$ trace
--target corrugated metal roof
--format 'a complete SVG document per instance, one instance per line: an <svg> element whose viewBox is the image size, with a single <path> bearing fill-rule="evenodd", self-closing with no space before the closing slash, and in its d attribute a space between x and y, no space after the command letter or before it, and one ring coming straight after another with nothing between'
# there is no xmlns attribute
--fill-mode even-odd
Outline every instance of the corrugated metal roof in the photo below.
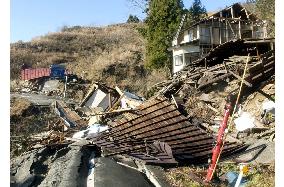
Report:
<svg viewBox="0 0 284 187"><path fill-rule="evenodd" d="M31 80L43 77L49 77L51 72L50 68L37 68L33 69L23 69L21 72L21 79L24 80ZM71 74L71 72L67 70L67 74Z"/></svg>
<svg viewBox="0 0 284 187"><path fill-rule="evenodd" d="M106 133L100 133L93 141L96 145L103 148L110 155L123 153L147 163L156 164L163 164L176 163L180 161L194 163L206 163L212 154L212 149L214 145L214 138L209 134L197 126L190 123L189 120L178 111L174 104L172 104L165 98L162 97L149 100L141 105L135 114L129 114L113 123L110 131ZM239 150L245 147L240 144L226 142L222 155L231 154L238 150ZM160 146L161 148L156 148Z"/></svg>
<svg viewBox="0 0 284 187"><path fill-rule="evenodd" d="M46 76L49 76L50 74L50 69L48 68L37 68L35 69L25 69L21 71L21 79L24 80L30 80Z"/></svg>

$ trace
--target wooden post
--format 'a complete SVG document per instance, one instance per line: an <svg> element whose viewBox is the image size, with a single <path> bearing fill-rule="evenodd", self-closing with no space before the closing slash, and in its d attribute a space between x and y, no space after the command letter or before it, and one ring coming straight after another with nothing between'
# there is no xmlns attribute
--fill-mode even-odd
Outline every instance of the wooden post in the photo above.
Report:
<svg viewBox="0 0 284 187"><path fill-rule="evenodd" d="M211 48L213 48L213 27L211 25L210 30L210 36L211 44Z"/></svg>
<svg viewBox="0 0 284 187"><path fill-rule="evenodd" d="M111 95L112 94L108 93L109 101L109 109L112 108L112 104Z"/></svg>
<svg viewBox="0 0 284 187"><path fill-rule="evenodd" d="M270 42L270 46L271 50L274 50L274 47L273 42Z"/></svg>
<svg viewBox="0 0 284 187"><path fill-rule="evenodd" d="M232 18L234 18L234 14L233 7L231 7L231 14Z"/></svg>
<svg viewBox="0 0 284 187"><path fill-rule="evenodd" d="M255 37L254 36L254 26L252 21L251 25L252 33L252 38L257 38Z"/></svg>
<svg viewBox="0 0 284 187"><path fill-rule="evenodd" d="M226 33L225 31L226 35L226 42L228 42L228 28L227 19L225 19Z"/></svg>
<svg viewBox="0 0 284 187"><path fill-rule="evenodd" d="M266 38L267 36L267 23L265 23L265 26L263 28L263 38L262 39Z"/></svg>
<svg viewBox="0 0 284 187"><path fill-rule="evenodd" d="M222 35L221 22L221 21L219 17L219 44L223 43L222 42Z"/></svg>
<svg viewBox="0 0 284 187"><path fill-rule="evenodd" d="M241 34L241 21L239 19L239 39L242 39Z"/></svg>
<svg viewBox="0 0 284 187"><path fill-rule="evenodd" d="M67 83L67 76L66 74L65 79L64 92L64 99L66 97Z"/></svg>

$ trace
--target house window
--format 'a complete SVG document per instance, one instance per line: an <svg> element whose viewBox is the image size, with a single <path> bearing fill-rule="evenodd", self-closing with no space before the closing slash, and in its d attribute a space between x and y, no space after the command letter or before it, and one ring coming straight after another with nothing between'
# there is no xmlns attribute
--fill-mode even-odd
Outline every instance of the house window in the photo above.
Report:
<svg viewBox="0 0 284 187"><path fill-rule="evenodd" d="M183 64L183 55L176 55L178 56L174 56L174 58L175 66L179 66Z"/></svg>
<svg viewBox="0 0 284 187"><path fill-rule="evenodd" d="M186 53L184 54L185 60L186 65L192 64L191 63L199 58L199 53L193 52L195 53Z"/></svg>
<svg viewBox="0 0 284 187"><path fill-rule="evenodd" d="M193 35L193 30L189 30L189 41L193 41L194 40Z"/></svg>
<svg viewBox="0 0 284 187"><path fill-rule="evenodd" d="M184 54L185 58L185 63L188 64L186 65L191 64L191 54L190 53L186 53Z"/></svg>
<svg viewBox="0 0 284 187"><path fill-rule="evenodd" d="M201 27L200 28L200 43L205 44L209 44L211 43L210 36L210 28L208 27L203 27L205 26Z"/></svg>

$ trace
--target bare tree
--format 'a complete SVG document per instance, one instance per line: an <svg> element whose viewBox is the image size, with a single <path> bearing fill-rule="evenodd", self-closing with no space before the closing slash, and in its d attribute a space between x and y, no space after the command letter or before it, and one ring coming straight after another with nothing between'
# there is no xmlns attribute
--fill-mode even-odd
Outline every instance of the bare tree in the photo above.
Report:
<svg viewBox="0 0 284 187"><path fill-rule="evenodd" d="M128 0L133 6L139 9L144 13L146 13L148 9L148 4L149 0Z"/></svg>

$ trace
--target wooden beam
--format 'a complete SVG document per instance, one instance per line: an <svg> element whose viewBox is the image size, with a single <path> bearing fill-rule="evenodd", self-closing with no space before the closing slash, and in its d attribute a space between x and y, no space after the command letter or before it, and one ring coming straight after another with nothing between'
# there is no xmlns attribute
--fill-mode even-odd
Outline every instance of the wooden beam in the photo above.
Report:
<svg viewBox="0 0 284 187"><path fill-rule="evenodd" d="M252 38L256 38L254 36L254 25L252 21L251 24L252 34Z"/></svg>
<svg viewBox="0 0 284 187"><path fill-rule="evenodd" d="M123 95L124 94L122 90L121 92L121 89L116 86L115 87L116 91L121 95Z"/></svg>
<svg viewBox="0 0 284 187"><path fill-rule="evenodd" d="M239 80L243 80L242 79L241 77L230 70L229 71L230 73ZM244 81L244 85L245 83L248 87L252 87L252 84L245 80Z"/></svg>
<svg viewBox="0 0 284 187"><path fill-rule="evenodd" d="M234 17L234 11L232 6L231 8L231 15L233 19Z"/></svg>
<svg viewBox="0 0 284 187"><path fill-rule="evenodd" d="M228 23L226 19L225 22L225 26L226 30L225 28L226 32L225 30L226 38L226 42L228 42Z"/></svg>
<svg viewBox="0 0 284 187"><path fill-rule="evenodd" d="M241 33L241 21L239 21L239 39L241 39L242 38Z"/></svg>
<svg viewBox="0 0 284 187"><path fill-rule="evenodd" d="M249 20L249 15L246 9L245 8L245 12L248 20Z"/></svg>
<svg viewBox="0 0 284 187"><path fill-rule="evenodd" d="M109 101L108 99L109 102L109 109L112 108L112 103L111 94L109 92L108 95L109 99L108 97Z"/></svg>
<svg viewBox="0 0 284 187"><path fill-rule="evenodd" d="M210 36L211 44L211 48L213 48L213 27L211 25L210 30Z"/></svg>
<svg viewBox="0 0 284 187"><path fill-rule="evenodd" d="M109 112L113 111L115 107L119 105L121 100L124 96L124 95L123 93L120 97L112 107L112 108L109 109Z"/></svg>
<svg viewBox="0 0 284 187"><path fill-rule="evenodd" d="M138 109L126 108L125 109L121 109L113 110L109 112L97 113L90 115L91 116L103 115L117 113L125 112L134 111Z"/></svg>
<svg viewBox="0 0 284 187"><path fill-rule="evenodd" d="M171 94L172 99L174 102L176 106L177 109L178 107L178 105L173 95Z"/></svg>

